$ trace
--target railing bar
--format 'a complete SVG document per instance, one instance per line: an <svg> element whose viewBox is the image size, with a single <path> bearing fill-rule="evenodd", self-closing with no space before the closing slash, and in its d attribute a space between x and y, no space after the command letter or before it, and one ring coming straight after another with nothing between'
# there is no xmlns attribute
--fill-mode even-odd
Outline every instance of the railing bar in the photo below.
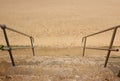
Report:
<svg viewBox="0 0 120 81"><path fill-rule="evenodd" d="M6 25L1 26L3 25L0 25L1 28L4 27L9 30L20 34L28 37L32 37L26 34L13 29L5 26Z"/></svg>
<svg viewBox="0 0 120 81"><path fill-rule="evenodd" d="M0 25L1 28L5 27L5 28L9 30L20 34L28 37L32 37L31 36L24 33L18 31L14 29L8 27L4 25Z"/></svg>
<svg viewBox="0 0 120 81"><path fill-rule="evenodd" d="M113 45L116 34L117 30L117 27L116 27L113 32L113 33L110 44L109 49L111 49ZM111 50L108 50L107 57L106 58L104 67L106 67L108 62L109 57L111 52Z"/></svg>
<svg viewBox="0 0 120 81"><path fill-rule="evenodd" d="M113 29L118 28L120 27L120 25L110 28L107 29L99 32L88 35L83 37L83 38L92 36L98 34L108 31Z"/></svg>
<svg viewBox="0 0 120 81"><path fill-rule="evenodd" d="M28 37L32 37L26 34L13 29L8 27L5 28L7 29L20 34Z"/></svg>
<svg viewBox="0 0 120 81"><path fill-rule="evenodd" d="M87 38L86 38L81 41L84 41L83 53L83 57L84 56L86 47L86 44Z"/></svg>
<svg viewBox="0 0 120 81"><path fill-rule="evenodd" d="M12 65L15 66L14 59L12 54L12 50L21 49L25 49L32 48L33 54L34 55L35 55L34 50L34 43L33 45L34 42L33 37L24 33L21 32L13 29L5 26L6 25L1 25L0 23L0 27L3 31L5 39L7 46L7 47L2 46L0 49L0 50L4 51L8 51L11 59ZM9 41L7 35L6 29L20 34L30 38L31 42L31 47L11 47L9 43Z"/></svg>
<svg viewBox="0 0 120 81"><path fill-rule="evenodd" d="M1 26L2 29L4 34L5 40L7 45L10 49L6 51L10 52L9 53L11 61L13 66L15 66L15 64L14 59L12 54L12 50L11 50L9 41L5 27L6 26Z"/></svg>
<svg viewBox="0 0 120 81"><path fill-rule="evenodd" d="M30 38L31 44L33 55L34 57L35 55L34 46L33 42L34 44L34 40L31 36Z"/></svg>
<svg viewBox="0 0 120 81"><path fill-rule="evenodd" d="M12 49L10 50L22 49L29 49L33 47L3 47L5 48L0 49L4 51L8 50Z"/></svg>
<svg viewBox="0 0 120 81"><path fill-rule="evenodd" d="M117 51L118 53L119 49L113 49L101 48L96 48L90 47L86 47L86 49L93 49L98 50L102 50L109 51L107 50L113 51Z"/></svg>
<svg viewBox="0 0 120 81"><path fill-rule="evenodd" d="M13 47L10 49L24 49L27 48L25 49L29 48L33 48L31 47Z"/></svg>

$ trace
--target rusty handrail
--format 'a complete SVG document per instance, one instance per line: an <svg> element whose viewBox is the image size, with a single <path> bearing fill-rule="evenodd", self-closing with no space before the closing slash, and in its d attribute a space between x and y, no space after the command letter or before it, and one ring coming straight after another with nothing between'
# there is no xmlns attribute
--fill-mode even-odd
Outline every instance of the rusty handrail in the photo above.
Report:
<svg viewBox="0 0 120 81"><path fill-rule="evenodd" d="M96 33L91 34L83 37L82 39L82 43L84 43L83 50L83 57L85 54L85 49L89 49L102 50L108 51L107 56L106 58L104 67L106 67L108 62L108 61L111 51L119 51L119 49L112 49L113 44L116 34L118 28L120 28L120 25L119 25L117 26L116 26L103 30ZM87 38L95 35L109 31L111 30L114 30L112 36L110 44L108 49L102 48L96 48L90 47L86 47Z"/></svg>
<svg viewBox="0 0 120 81"><path fill-rule="evenodd" d="M26 34L16 30L8 27L4 25L0 25L1 28L5 28L9 30L20 34L28 37L33 37L31 36Z"/></svg>
<svg viewBox="0 0 120 81"><path fill-rule="evenodd" d="M120 50L118 49L112 49L104 48L100 48L90 47L86 47L86 49L90 49L99 50L109 51L107 50L118 52Z"/></svg>
<svg viewBox="0 0 120 81"><path fill-rule="evenodd" d="M7 46L8 47L4 47L0 49L6 51L6 49L9 53L11 60L13 66L15 66L14 58L13 57L12 50L19 49L32 48L33 56L35 56L34 47L34 38L31 36L16 30L8 27L4 25L0 25L0 27L3 31L5 39ZM14 32L15 32L22 35L27 37L30 38L31 46L32 47L15 47L17 48L13 47L15 48L11 47L11 46L9 42L9 39L8 38L6 29L11 31Z"/></svg>
<svg viewBox="0 0 120 81"><path fill-rule="evenodd" d="M83 37L84 38L96 35L102 33L106 32L107 31L114 30L112 29L119 28L120 26L119 24L118 26L116 26L103 30L96 33L91 34Z"/></svg>
<svg viewBox="0 0 120 81"><path fill-rule="evenodd" d="M33 47L4 47L0 50L5 51L7 51L11 49L12 50L24 49L28 49Z"/></svg>

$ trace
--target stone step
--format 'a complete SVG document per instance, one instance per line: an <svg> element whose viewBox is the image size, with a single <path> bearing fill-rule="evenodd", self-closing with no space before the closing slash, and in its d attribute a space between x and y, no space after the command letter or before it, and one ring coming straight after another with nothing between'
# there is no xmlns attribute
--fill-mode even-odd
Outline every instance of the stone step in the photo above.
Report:
<svg viewBox="0 0 120 81"><path fill-rule="evenodd" d="M60 57L50 56L36 56L31 58L26 57L22 57L17 59L16 64L17 62L17 66L13 67L8 67L4 74L6 77L5 76L4 81L120 81L120 79L115 76L112 71L108 68L103 68L104 62L104 58L98 57L99 58L91 57L72 57L64 56Z"/></svg>

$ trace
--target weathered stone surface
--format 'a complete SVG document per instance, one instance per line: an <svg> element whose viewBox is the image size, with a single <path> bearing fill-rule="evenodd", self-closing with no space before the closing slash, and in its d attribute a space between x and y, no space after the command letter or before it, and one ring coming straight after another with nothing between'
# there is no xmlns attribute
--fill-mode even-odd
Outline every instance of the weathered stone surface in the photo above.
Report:
<svg viewBox="0 0 120 81"><path fill-rule="evenodd" d="M36 56L32 58L23 56L22 58L22 55L20 60L20 57L17 61L18 65L15 67L8 67L4 74L7 74L5 80L10 81L120 81L120 79L114 75L112 71L108 68L104 68L102 64L104 64L104 58L98 57L100 58L86 57L77 57L63 56L59 57L51 56ZM24 58L24 62L23 60Z"/></svg>

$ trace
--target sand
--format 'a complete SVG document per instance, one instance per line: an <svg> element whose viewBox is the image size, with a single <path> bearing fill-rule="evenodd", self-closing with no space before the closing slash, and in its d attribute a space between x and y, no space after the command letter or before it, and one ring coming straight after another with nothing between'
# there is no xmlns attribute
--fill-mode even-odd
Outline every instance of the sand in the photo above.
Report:
<svg viewBox="0 0 120 81"><path fill-rule="evenodd" d="M104 63L107 52L106 51L86 50L85 57L82 57L82 48L80 48L82 45L81 40L83 36L114 26L119 25L120 17L120 0L0 0L0 24L4 24L9 27L18 30L34 37L35 46L38 46L37 48L35 47L35 52L36 56L32 57L32 50L30 49L19 50L13 51L13 55L15 59L16 67L12 67L8 52L0 51L0 81L120 81L120 79L116 75L118 74L120 66L119 52L112 52L110 58L107 68L104 68ZM111 31L89 38L88 37L87 46L108 46L109 44L112 33ZM12 32L7 30L7 32L9 39L11 45L21 45L23 46L30 45L30 39L28 38ZM0 28L0 45L6 45L3 33ZM114 46L120 46L119 36L120 34L120 28L115 39Z"/></svg>
<svg viewBox="0 0 120 81"><path fill-rule="evenodd" d="M41 47L70 47L81 46L81 38L86 35L114 26L119 25L120 17L120 13L119 9L120 5L119 6L120 1L118 0L101 0L103 1L97 0L51 0L53 1L45 0L0 0L0 24L4 24L10 27L23 32L27 34L32 35L35 39L35 45L37 45ZM11 45L30 45L29 40L28 38L25 38L15 33L9 32L8 33L10 40ZM111 36L110 33L106 33L103 35L97 36L91 39L88 44L97 46L99 45L103 45L105 46L110 44L108 42ZM0 32L0 44L5 44L4 40L1 29ZM115 43L115 45L119 46L120 42L118 37ZM108 37L108 39L104 38ZM118 34L120 34L119 31ZM105 39L104 41L102 40Z"/></svg>

